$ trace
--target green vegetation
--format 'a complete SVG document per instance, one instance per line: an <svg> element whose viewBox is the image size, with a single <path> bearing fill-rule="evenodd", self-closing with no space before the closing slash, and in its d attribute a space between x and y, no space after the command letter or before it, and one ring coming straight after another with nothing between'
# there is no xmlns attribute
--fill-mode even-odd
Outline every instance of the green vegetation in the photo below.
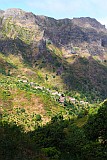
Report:
<svg viewBox="0 0 107 160"><path fill-rule="evenodd" d="M37 53L37 57L29 51L30 46L33 41L35 35L34 30L29 30L28 28L12 23L11 18L10 18L5 21L2 32L4 39L4 44L6 38L11 38L12 45L12 49L18 44L15 50L16 53L10 54L0 53L0 160L43 160L107 160L107 133L106 135L107 128L107 100L101 103L107 96L107 70L106 61L102 64L91 57L87 58L74 55L66 59L62 50L57 47L50 41L46 43L46 50L41 54L36 46L33 48L35 53ZM16 54L21 50L23 54L20 56ZM75 47L75 51L80 49Z"/></svg>
<svg viewBox="0 0 107 160"><path fill-rule="evenodd" d="M34 37L34 30L30 29L26 27L23 27L19 25L14 23L13 21L12 23L12 19L10 16L7 20L6 18L5 24L4 22L2 32L4 37L6 38L6 37L10 38L15 39L19 37L21 37L19 38L27 44L29 44L33 41Z"/></svg>
<svg viewBox="0 0 107 160"><path fill-rule="evenodd" d="M26 133L23 128L23 126L18 126L12 122L10 122L7 120L3 120L4 118L1 119L0 124L0 159L12 159L16 160L17 159L34 160L34 159L38 160L42 159L49 160L78 160L91 160L99 160L101 159L106 160L107 156L107 133L106 135L107 125L106 127L107 122L105 121L107 118L107 100L106 99L101 105L98 111L93 117L89 117L88 121L83 125L78 127L75 123L77 119L74 119L64 120L62 116L55 117L57 118L53 118L50 122L43 126L38 126L34 131L30 131ZM23 109L22 113L26 112ZM101 121L98 120L100 119Z"/></svg>
<svg viewBox="0 0 107 160"><path fill-rule="evenodd" d="M66 90L61 90L59 86L55 86L56 83L60 82L59 85L62 85L62 81L60 80L59 76L44 69L46 72L42 72L43 68L41 69L36 68L32 69L28 65L23 63L18 57L10 55L6 57L1 54L1 66L5 67L0 69L5 71L6 73L1 72L0 79L0 85L1 89L0 94L0 160L8 160L12 159L15 160L19 159L24 160L84 160L99 160L101 159L106 160L107 156L107 138L106 134L107 104L107 100L100 104L96 103L91 104L87 102L87 98L83 95L76 91L70 92ZM64 103L60 103L58 95L53 95L51 94L59 90L65 98ZM68 97L74 97L75 102L70 101ZM86 65L86 61L81 62ZM8 64L7 63L11 64L11 68Z"/></svg>

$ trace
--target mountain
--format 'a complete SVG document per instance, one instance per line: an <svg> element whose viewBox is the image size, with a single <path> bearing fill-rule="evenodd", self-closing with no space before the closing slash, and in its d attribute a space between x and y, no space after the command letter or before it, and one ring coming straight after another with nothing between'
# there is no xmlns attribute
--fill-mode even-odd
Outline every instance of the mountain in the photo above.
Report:
<svg viewBox="0 0 107 160"><path fill-rule="evenodd" d="M44 16L39 16L32 13L26 12L20 9L8 9L5 11L0 10L0 52L6 55L12 54L17 55L24 61L30 65L34 68L39 68L43 74L45 68L46 75L49 71L49 74L56 74L56 76L59 76L62 82L61 85L54 84L54 87L76 92L87 97L91 100L103 99L107 97L107 80L106 82L107 74L107 31L104 25L101 24L95 19L87 17L86 18L82 17L81 18L65 19L56 20L56 19Z"/></svg>
<svg viewBox="0 0 107 160"><path fill-rule="evenodd" d="M13 8L5 11L0 10L0 160L15 160L19 159L24 160L75 160L94 160L107 159L107 138L106 134L107 108L107 81L107 29L95 19L89 17L85 17L69 19L62 19L58 20L49 17L36 15L22 10Z"/></svg>

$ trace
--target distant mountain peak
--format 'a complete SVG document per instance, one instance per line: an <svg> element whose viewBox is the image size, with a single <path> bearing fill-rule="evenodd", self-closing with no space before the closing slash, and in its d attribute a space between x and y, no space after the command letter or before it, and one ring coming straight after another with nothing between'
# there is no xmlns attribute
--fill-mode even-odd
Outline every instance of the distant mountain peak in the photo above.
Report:
<svg viewBox="0 0 107 160"><path fill-rule="evenodd" d="M106 30L105 25L103 25L94 18L86 17L81 17L79 18L73 18L72 20L74 24L84 28L92 28L97 30L98 31L104 31L105 33Z"/></svg>
<svg viewBox="0 0 107 160"><path fill-rule="evenodd" d="M19 8L8 8L10 9L6 9L5 12L5 13L10 14L14 14L17 13L15 14L20 13L24 13L25 11Z"/></svg>
<svg viewBox="0 0 107 160"><path fill-rule="evenodd" d="M22 10L17 8L11 8L6 10L5 9L4 15L6 18L11 16L15 18L15 17L18 18L15 16L19 16L18 17L25 13L26 12Z"/></svg>

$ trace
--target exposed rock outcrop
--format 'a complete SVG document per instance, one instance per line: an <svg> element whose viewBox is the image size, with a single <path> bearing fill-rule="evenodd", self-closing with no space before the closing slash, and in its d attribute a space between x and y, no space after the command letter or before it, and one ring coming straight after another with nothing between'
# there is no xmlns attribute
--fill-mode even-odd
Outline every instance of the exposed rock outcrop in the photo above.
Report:
<svg viewBox="0 0 107 160"><path fill-rule="evenodd" d="M47 52L46 47L47 40L49 41L61 49L64 48L67 53L70 54L75 54L75 53L79 54L83 51L89 54L90 55L102 55L106 53L107 47L107 31L104 25L102 25L95 19L87 17L86 18L82 17L83 18L66 19L56 20L56 19L43 16L34 15L33 13L26 12L20 9L16 9L12 8L14 9L8 9L5 11L0 10L0 51L4 53L9 53L7 52L14 53L18 53L22 54L22 57L27 58L31 61L35 59L36 58L38 54L42 54L43 52Z"/></svg>

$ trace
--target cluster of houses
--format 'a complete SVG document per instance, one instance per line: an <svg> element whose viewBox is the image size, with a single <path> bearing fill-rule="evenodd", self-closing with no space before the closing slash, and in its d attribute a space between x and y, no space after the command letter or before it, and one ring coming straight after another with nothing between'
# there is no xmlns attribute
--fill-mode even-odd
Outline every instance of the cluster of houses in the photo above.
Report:
<svg viewBox="0 0 107 160"><path fill-rule="evenodd" d="M69 102L73 104L75 104L77 101L74 97L66 96L64 94L57 91L53 91L49 89L44 88L46 87L39 86L33 82L28 82L28 80L25 80L21 79L23 80L18 80L18 82L28 83L29 85L35 89L45 90L46 91L50 93L52 97L53 97L57 100L55 101L58 101L62 104L64 104L65 101ZM88 105L88 102L83 101L79 101L79 104L84 105Z"/></svg>

